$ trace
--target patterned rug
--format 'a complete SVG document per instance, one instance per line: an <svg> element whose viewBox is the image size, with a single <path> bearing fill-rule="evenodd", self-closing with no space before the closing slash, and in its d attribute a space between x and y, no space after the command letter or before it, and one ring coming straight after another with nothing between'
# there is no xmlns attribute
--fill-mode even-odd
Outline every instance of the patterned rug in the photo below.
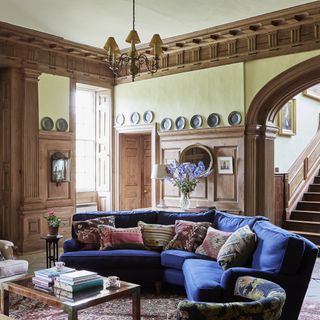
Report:
<svg viewBox="0 0 320 320"><path fill-rule="evenodd" d="M142 320L166 320L171 318L173 311L176 309L177 303L185 298L183 291L178 289L177 291L165 289L161 296L157 296L148 287L147 290L142 290L141 307ZM67 316L64 312L60 310L29 299L19 297L14 295L10 295L10 315L13 319L34 320L67 320ZM132 305L130 299L119 299L83 310L79 312L79 320L91 320L95 318L101 320L132 320ZM320 307L319 294L318 298L306 298L302 307L299 320L320 320ZM320 259L317 259L316 265L312 275L313 281L320 281Z"/></svg>

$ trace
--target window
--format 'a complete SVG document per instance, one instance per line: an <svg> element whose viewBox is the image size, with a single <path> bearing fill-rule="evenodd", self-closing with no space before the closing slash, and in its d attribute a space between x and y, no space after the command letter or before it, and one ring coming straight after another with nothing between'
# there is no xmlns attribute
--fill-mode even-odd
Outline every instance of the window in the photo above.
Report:
<svg viewBox="0 0 320 320"><path fill-rule="evenodd" d="M96 109L95 107L96 103L95 98L96 94L94 90L77 88L76 95L76 188L77 192L82 191L96 191L96 123Z"/></svg>

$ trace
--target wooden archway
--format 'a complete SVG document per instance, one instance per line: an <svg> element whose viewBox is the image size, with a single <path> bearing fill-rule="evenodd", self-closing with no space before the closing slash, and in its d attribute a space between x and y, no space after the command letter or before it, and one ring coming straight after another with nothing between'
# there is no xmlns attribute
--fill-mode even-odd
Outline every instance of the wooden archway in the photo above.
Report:
<svg viewBox="0 0 320 320"><path fill-rule="evenodd" d="M281 73L266 84L257 94L251 103L246 118L246 136L245 159L245 210L247 214L267 216L273 222L275 221L274 204L274 140L276 136L277 130L273 123L277 113L286 102L297 94L311 86L320 82L320 55L296 65Z"/></svg>

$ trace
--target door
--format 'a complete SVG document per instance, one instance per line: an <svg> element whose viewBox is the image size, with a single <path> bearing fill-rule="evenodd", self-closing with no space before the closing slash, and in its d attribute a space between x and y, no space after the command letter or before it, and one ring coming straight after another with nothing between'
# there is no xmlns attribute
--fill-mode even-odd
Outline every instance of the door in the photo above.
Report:
<svg viewBox="0 0 320 320"><path fill-rule="evenodd" d="M150 135L122 134L120 140L120 210L130 210L145 207L151 207L151 181L150 177L151 173L151 139Z"/></svg>

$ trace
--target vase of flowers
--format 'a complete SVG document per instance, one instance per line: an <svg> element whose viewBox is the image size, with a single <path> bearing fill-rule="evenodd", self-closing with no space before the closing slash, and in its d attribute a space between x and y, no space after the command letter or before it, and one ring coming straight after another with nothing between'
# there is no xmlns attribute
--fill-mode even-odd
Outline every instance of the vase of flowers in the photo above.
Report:
<svg viewBox="0 0 320 320"><path fill-rule="evenodd" d="M60 217L56 216L54 210L49 208L47 216L45 216L43 217L47 220L48 226L48 235L53 236L57 236L58 234L59 228L63 223Z"/></svg>
<svg viewBox="0 0 320 320"><path fill-rule="evenodd" d="M169 175L167 178L173 185L177 187L181 193L180 206L182 210L188 210L190 207L190 193L195 189L197 185L200 182L199 177L205 177L211 174L212 171L208 171L201 160L198 164L190 163L184 163L180 164L177 162L172 163L167 166L167 171Z"/></svg>

